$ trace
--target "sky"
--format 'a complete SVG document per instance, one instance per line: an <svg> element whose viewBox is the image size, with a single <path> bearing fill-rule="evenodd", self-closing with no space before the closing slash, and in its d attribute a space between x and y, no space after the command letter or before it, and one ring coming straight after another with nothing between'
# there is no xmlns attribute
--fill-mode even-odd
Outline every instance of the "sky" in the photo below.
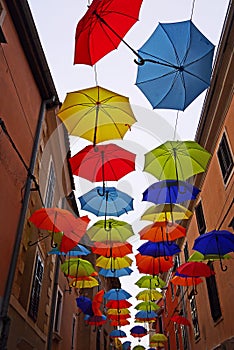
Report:
<svg viewBox="0 0 234 350"><path fill-rule="evenodd" d="M129 174L118 182L117 188L126 192L134 198L134 212L122 215L119 219L131 223L135 232L150 222L143 222L138 220L142 212L149 206L141 201L143 191L156 180L152 175L143 173L144 154L164 142L174 137L174 129L177 113L173 110L153 110L149 102L135 84L137 72L137 66L134 62L135 56L122 42L118 49L113 51L100 60L96 65L98 85L130 98L130 103L138 121L126 135L123 142L118 140L117 144L137 154L136 163L136 171ZM86 65L74 65L73 63L76 25L87 10L88 0L28 0L39 35L56 88L61 102L63 102L67 93L96 85L95 79L94 68ZM164 23L178 22L190 19L194 0L143 0L138 22L132 27L124 38L135 50L139 49L154 31L159 22ZM196 0L194 4L192 20L197 27L217 48L229 0ZM179 112L176 139L187 140L193 140L206 93L204 92L183 112ZM128 290L133 296L140 290L133 284L139 276L134 268L134 272L129 278L121 278L122 284L128 286ZM82 194L93 188L93 184L86 180L75 179L78 193ZM72 155L83 148L88 143L73 136L71 142ZM128 241L138 248L140 243L136 234ZM148 346L148 336L141 340L141 345ZM132 347L139 342L131 337ZM136 300L132 298L131 302L136 304ZM88 213L83 211L83 215ZM132 280L132 285L128 283Z"/></svg>

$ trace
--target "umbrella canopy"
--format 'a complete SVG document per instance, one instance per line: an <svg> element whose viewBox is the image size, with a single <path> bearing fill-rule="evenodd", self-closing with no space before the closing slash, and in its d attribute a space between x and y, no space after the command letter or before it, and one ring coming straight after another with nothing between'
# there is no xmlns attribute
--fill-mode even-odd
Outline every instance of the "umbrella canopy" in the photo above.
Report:
<svg viewBox="0 0 234 350"><path fill-rule="evenodd" d="M106 323L107 321L107 317L105 315L99 316L92 315L94 316L92 316L86 315L84 319L85 320L87 324L96 326L100 326Z"/></svg>
<svg viewBox="0 0 234 350"><path fill-rule="evenodd" d="M74 64L82 64L93 65L108 53L117 48L122 40L126 45L126 43L123 38L130 28L137 22L142 0L129 0L127 4L124 0L101 0L103 1L94 0L89 7L88 11L86 13L78 23L76 30L75 51Z"/></svg>
<svg viewBox="0 0 234 350"><path fill-rule="evenodd" d="M106 303L106 307L109 308L113 308L118 309L127 308L133 305L128 301L126 300L110 300Z"/></svg>
<svg viewBox="0 0 234 350"><path fill-rule="evenodd" d="M156 290L148 289L141 291L136 295L136 299L139 300L148 301L146 302L152 301L156 301L162 298L162 294Z"/></svg>
<svg viewBox="0 0 234 350"><path fill-rule="evenodd" d="M80 256L85 256L91 253L87 248L79 244L77 245L67 252L66 253L62 251L59 250L60 248L55 247L51 249L48 253L48 255L52 255L52 254L56 255L60 255L64 256L66 255L75 257ZM62 236L64 235L61 232Z"/></svg>
<svg viewBox="0 0 234 350"><path fill-rule="evenodd" d="M126 268L116 269L105 269L101 268L99 271L99 275L101 275L108 278L109 277L115 278L119 278L123 276L127 276L131 274L134 271L131 268L127 267Z"/></svg>
<svg viewBox="0 0 234 350"><path fill-rule="evenodd" d="M69 134L81 137L90 141L95 145L106 140L122 139L126 133L136 121L129 102L129 98L106 89L99 86L68 93L58 113L58 117L62 120L68 130Z"/></svg>
<svg viewBox="0 0 234 350"><path fill-rule="evenodd" d="M157 333L155 334L150 338L150 342L167 342L168 338L163 334L161 333Z"/></svg>
<svg viewBox="0 0 234 350"><path fill-rule="evenodd" d="M163 242L153 242L149 241L145 243L144 243L137 249L142 255L151 256L155 258L163 256L165 257L168 256L174 256L172 255L177 254L181 251L179 247L176 243L172 242L171 243Z"/></svg>
<svg viewBox="0 0 234 350"><path fill-rule="evenodd" d="M160 222L155 222L152 224L146 226L139 232L140 238L141 239L145 240L149 240L153 242L169 241L173 241L186 235L186 229L183 227L179 225L174 223L172 224L168 224L168 222L164 221Z"/></svg>
<svg viewBox="0 0 234 350"><path fill-rule="evenodd" d="M218 255L220 260L221 269L225 271L227 270L227 266L224 267L222 263L222 255L224 255L230 252L234 252L234 235L230 232L226 230L216 231L218 230L214 230L212 231L204 234L195 239L193 249L205 255L214 254Z"/></svg>
<svg viewBox="0 0 234 350"><path fill-rule="evenodd" d="M112 271L124 268L131 266L132 262L133 262L131 258L127 256L120 258L122 257L118 257L114 258L114 257L107 258L103 256L100 256L96 261L96 266L99 267L106 269L111 269Z"/></svg>
<svg viewBox="0 0 234 350"><path fill-rule="evenodd" d="M68 276L78 278L76 277L88 276L92 275L95 271L93 266L89 261L79 258L71 258L67 260L62 264L61 263L61 268L62 272L66 274Z"/></svg>
<svg viewBox="0 0 234 350"><path fill-rule="evenodd" d="M121 326L119 327L123 326L131 324L129 323L131 322L126 319L120 319L118 320L111 320L110 325L114 327Z"/></svg>
<svg viewBox="0 0 234 350"><path fill-rule="evenodd" d="M135 326L130 329L130 334L134 337L135 337L139 338L144 336L147 335L148 332L146 328L142 326Z"/></svg>
<svg viewBox="0 0 234 350"><path fill-rule="evenodd" d="M95 146L91 145L87 146L75 155L69 159L73 175L77 175L86 179L93 182L106 181L116 181L120 179L127 174L135 170L135 159L136 155L114 144L108 144L106 145L101 145Z"/></svg>
<svg viewBox="0 0 234 350"><path fill-rule="evenodd" d="M187 277L209 277L214 274L214 271L207 265L201 262L186 262L178 267L177 270L178 273Z"/></svg>
<svg viewBox="0 0 234 350"><path fill-rule="evenodd" d="M198 29L190 20L186 21L174 23L160 23L147 41L138 51L142 58L139 63L136 85L145 95L154 108L183 110L210 85L210 80L212 68L212 63L214 51L214 46Z"/></svg>
<svg viewBox="0 0 234 350"><path fill-rule="evenodd" d="M94 225L87 230L86 233L92 241L96 241L106 243L118 241L119 242L125 243L128 238L134 235L134 233L132 227L127 223L123 221L120 221L112 219L108 219L105 224L105 220L101 220L97 221Z"/></svg>
<svg viewBox="0 0 234 350"><path fill-rule="evenodd" d="M187 326L191 326L191 324L187 318L179 315L174 315L171 317L171 321L175 322L175 323Z"/></svg>
<svg viewBox="0 0 234 350"><path fill-rule="evenodd" d="M146 321L147 323L147 320L151 320L153 319L155 320L157 316L156 312L154 311L149 311L142 310L138 311L135 315L135 318L138 320Z"/></svg>
<svg viewBox="0 0 234 350"><path fill-rule="evenodd" d="M113 320L111 321L115 320L113 321L125 320L132 317L131 316L130 314L120 315L122 314L114 315L110 314L109 316L108 314L108 319Z"/></svg>
<svg viewBox="0 0 234 350"><path fill-rule="evenodd" d="M180 180L184 181L194 175L205 171L206 167L211 155L202 147L194 141L167 141L156 148L145 154L145 161L144 170L150 173L158 179L161 180Z"/></svg>
<svg viewBox="0 0 234 350"><path fill-rule="evenodd" d="M101 309L100 311L100 307L103 303L104 290L101 290L97 292L93 298L92 304L92 308L94 315L99 316L103 315L102 314Z"/></svg>
<svg viewBox="0 0 234 350"><path fill-rule="evenodd" d="M80 296L76 298L76 302L77 306L84 314L89 315L93 315L92 304L92 302L90 298L84 296Z"/></svg>
<svg viewBox="0 0 234 350"><path fill-rule="evenodd" d="M178 204L160 204L149 207L143 214L142 213L141 220L155 221L160 222L179 220L188 220L193 214L192 212L183 206Z"/></svg>
<svg viewBox="0 0 234 350"><path fill-rule="evenodd" d="M112 289L110 290L104 294L104 298L108 300L125 300L130 298L132 296L128 292L123 289Z"/></svg>
<svg viewBox="0 0 234 350"><path fill-rule="evenodd" d="M109 334L110 337L113 338L122 338L127 336L125 332L121 330L115 329L117 330L112 330Z"/></svg>
<svg viewBox="0 0 234 350"><path fill-rule="evenodd" d="M122 343L122 350L130 350L131 344L131 342L129 341L124 341L126 342Z"/></svg>
<svg viewBox="0 0 234 350"><path fill-rule="evenodd" d="M147 288L151 289L158 288L162 288L166 286L166 282L162 280L159 276L145 275L147 276L143 276L136 282L135 283L138 287L143 288Z"/></svg>
<svg viewBox="0 0 234 350"><path fill-rule="evenodd" d="M108 241L104 242L97 242L93 244L92 251L93 253L108 257L123 257L128 254L131 254L132 252L132 245L129 243L118 242L112 241Z"/></svg>
<svg viewBox="0 0 234 350"><path fill-rule="evenodd" d="M79 289L88 288L93 288L99 285L98 281L93 277L91 276L85 276L83 277L79 277L72 280L69 284L70 287L79 288Z"/></svg>
<svg viewBox="0 0 234 350"><path fill-rule="evenodd" d="M219 260L220 258L223 259L231 259L231 256L228 254L223 255L219 256L218 254L207 254L205 255L197 251L196 251L192 253L188 260L189 261L194 261L201 262L206 260L211 261Z"/></svg>
<svg viewBox="0 0 234 350"><path fill-rule="evenodd" d="M137 345L133 347L132 350L145 350L146 348L144 346L140 345Z"/></svg>
<svg viewBox="0 0 234 350"><path fill-rule="evenodd" d="M136 311L137 310L152 311L156 311L160 309L160 305L159 307L156 303L149 301L144 301L140 303L135 306Z"/></svg>
<svg viewBox="0 0 234 350"><path fill-rule="evenodd" d="M126 308L119 309L117 308L111 308L107 310L107 315L126 315L130 314L130 310Z"/></svg>
<svg viewBox="0 0 234 350"><path fill-rule="evenodd" d="M81 204L81 209L88 211L98 216L119 216L132 210L133 210L133 198L127 194L119 190L114 187L106 187L103 195L103 187L96 187L78 198Z"/></svg>
<svg viewBox="0 0 234 350"><path fill-rule="evenodd" d="M145 190L143 194L143 201L147 201L152 202L156 204L171 203L180 203L189 200L195 200L200 191L198 188L185 181L167 180L163 180L158 182L154 183Z"/></svg>
<svg viewBox="0 0 234 350"><path fill-rule="evenodd" d="M152 274L154 276L160 273L168 271L173 265L173 261L172 257L168 256L166 261L164 257L153 258L155 257L141 255L140 253L136 255L136 262L139 272L148 274Z"/></svg>
<svg viewBox="0 0 234 350"><path fill-rule="evenodd" d="M189 277L185 275L177 275L177 272L176 275L172 277L171 281L170 282L175 285L185 286L186 287L191 286L195 286L203 282L201 278L199 277Z"/></svg>

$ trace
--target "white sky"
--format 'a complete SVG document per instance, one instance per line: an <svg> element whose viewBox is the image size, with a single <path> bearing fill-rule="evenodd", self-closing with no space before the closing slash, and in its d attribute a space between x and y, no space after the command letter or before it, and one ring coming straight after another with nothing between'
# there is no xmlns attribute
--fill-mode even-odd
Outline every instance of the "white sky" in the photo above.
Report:
<svg viewBox="0 0 234 350"><path fill-rule="evenodd" d="M132 131L127 133L125 141L118 142L119 145L137 154L137 172L128 175L123 179L119 181L116 187L135 198L134 213L123 215L118 219L130 222L133 226L142 227L150 222L136 222L147 205L141 202L141 193L155 180L150 174L142 174L143 154L147 151L156 147L169 139L173 139L176 111L166 110L153 110L150 104L142 93L135 85L137 66L133 61L136 57L122 42L118 49L110 53L98 62L96 66L99 85L108 89L129 97L138 122L132 127ZM88 0L28 0L37 28L59 97L62 103L68 92L90 87L95 85L95 76L93 67L84 65L73 65L75 35L76 25L87 10ZM140 11L139 20L125 36L125 40L136 50L140 48L152 33L159 22L177 22L190 19L192 7L192 0L144 0ZM204 35L217 47L229 0L196 0L193 15L193 22ZM204 92L183 112L179 113L177 133L177 138L185 140L193 139L199 118L206 91ZM133 296L141 290L133 284L140 277L136 273L127 278L121 278L122 283L127 285L127 289ZM71 141L72 153L75 153L86 145L83 141L73 137ZM79 182L77 186L83 194L94 186L86 180ZM141 243L135 235L129 243L136 243L137 248ZM148 346L148 337L143 337L140 345ZM139 342L131 336L132 347ZM136 298L129 301L136 305ZM88 214L84 211L81 215ZM131 286L128 282L133 281Z"/></svg>

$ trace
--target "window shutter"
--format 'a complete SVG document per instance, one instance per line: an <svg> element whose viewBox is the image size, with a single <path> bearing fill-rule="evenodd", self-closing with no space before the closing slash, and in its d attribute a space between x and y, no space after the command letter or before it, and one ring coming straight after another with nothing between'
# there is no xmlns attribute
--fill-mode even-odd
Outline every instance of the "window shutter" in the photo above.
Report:
<svg viewBox="0 0 234 350"><path fill-rule="evenodd" d="M43 273L44 268L41 260L39 256L37 255L34 273L32 289L31 294L29 309L28 313L31 318L35 321L37 320L38 311L40 298L41 287L42 283Z"/></svg>

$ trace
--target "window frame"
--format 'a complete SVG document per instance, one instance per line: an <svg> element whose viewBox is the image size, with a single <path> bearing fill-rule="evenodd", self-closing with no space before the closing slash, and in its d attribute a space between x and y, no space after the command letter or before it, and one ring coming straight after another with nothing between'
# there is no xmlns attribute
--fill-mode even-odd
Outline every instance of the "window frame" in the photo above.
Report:
<svg viewBox="0 0 234 350"><path fill-rule="evenodd" d="M3 0L0 0L0 43L7 43L2 27L6 14L6 10L4 5L2 1Z"/></svg>
<svg viewBox="0 0 234 350"><path fill-rule="evenodd" d="M63 305L64 296L62 291L59 286L57 289L56 299L55 310L54 317L53 328L53 332L57 334L60 334L61 326L62 315ZM59 299L59 294L62 297L60 298Z"/></svg>
<svg viewBox="0 0 234 350"><path fill-rule="evenodd" d="M40 297L42 289L43 278L44 272L44 262L39 252L36 252L35 256L33 272L31 284L31 288L29 301L28 308L28 314L31 319L35 322L37 321L39 308L40 304ZM38 274L38 266L39 262L42 268L42 272L39 271L39 277ZM36 299L36 310L33 310L33 303L35 303L35 297Z"/></svg>
<svg viewBox="0 0 234 350"><path fill-rule="evenodd" d="M196 205L195 209L195 213L197 224L198 230L200 235L204 234L206 231L206 224L204 212L203 207L201 199L197 205Z"/></svg>
<svg viewBox="0 0 234 350"><path fill-rule="evenodd" d="M222 312L220 302L219 296L217 282L216 284L216 279L215 275L211 275L211 276L206 278L206 283L208 296L210 309L211 314L212 318L215 323L220 320L222 316ZM209 264L208 264L213 271L213 264L211 263Z"/></svg>
<svg viewBox="0 0 234 350"><path fill-rule="evenodd" d="M52 207L54 199L55 190L56 180L56 176L54 163L52 159L50 161L49 168L47 176L46 187L44 199L45 208Z"/></svg>
<svg viewBox="0 0 234 350"><path fill-rule="evenodd" d="M198 319L198 314L197 310L196 299L194 294L191 294L189 298L191 314L192 322L192 326L195 339L196 340L198 340L200 337L200 331Z"/></svg>
<svg viewBox="0 0 234 350"><path fill-rule="evenodd" d="M226 132L225 131L222 135L216 154L217 156L218 162L220 169L222 178L225 186L226 186L233 172L234 166L234 162L233 155L230 143ZM227 165L227 158L230 162L228 166Z"/></svg>

